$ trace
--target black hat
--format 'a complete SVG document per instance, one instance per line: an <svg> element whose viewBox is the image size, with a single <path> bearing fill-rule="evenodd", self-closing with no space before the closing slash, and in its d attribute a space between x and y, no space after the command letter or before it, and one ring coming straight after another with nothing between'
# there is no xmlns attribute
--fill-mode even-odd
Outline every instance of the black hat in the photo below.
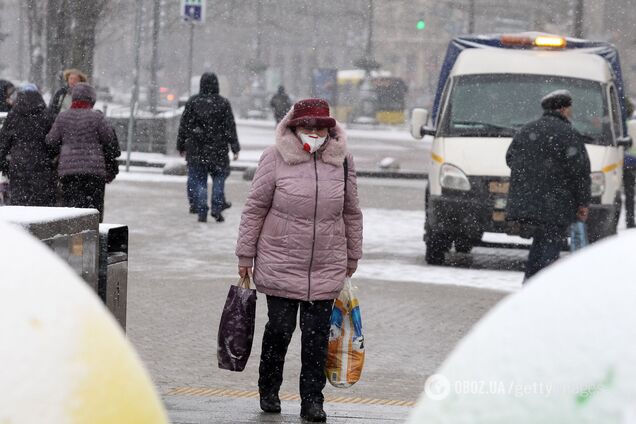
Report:
<svg viewBox="0 0 636 424"><path fill-rule="evenodd" d="M567 90L561 89L552 92L543 97L541 101L541 105L544 110L556 110L560 109L564 107L568 107L572 105L572 97L571 93Z"/></svg>

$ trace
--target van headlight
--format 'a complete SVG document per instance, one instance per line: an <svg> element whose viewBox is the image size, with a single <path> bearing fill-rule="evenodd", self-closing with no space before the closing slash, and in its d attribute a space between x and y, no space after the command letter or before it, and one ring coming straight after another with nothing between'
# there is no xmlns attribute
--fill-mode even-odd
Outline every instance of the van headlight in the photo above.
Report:
<svg viewBox="0 0 636 424"><path fill-rule="evenodd" d="M605 176L603 172L595 172L591 174L591 196L596 197L602 196L604 192L605 188Z"/></svg>
<svg viewBox="0 0 636 424"><path fill-rule="evenodd" d="M468 191L472 188L469 181L465 174L458 168L452 165L448 164L442 164L440 171L440 184L442 188L455 190Z"/></svg>

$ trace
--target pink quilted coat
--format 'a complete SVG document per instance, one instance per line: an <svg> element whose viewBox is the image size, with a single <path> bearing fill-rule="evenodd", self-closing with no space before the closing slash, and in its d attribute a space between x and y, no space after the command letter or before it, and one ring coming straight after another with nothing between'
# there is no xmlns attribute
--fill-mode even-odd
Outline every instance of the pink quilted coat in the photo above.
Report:
<svg viewBox="0 0 636 424"><path fill-rule="evenodd" d="M261 158L253 180L248 198L242 214L236 251L240 266L254 266L254 280L257 290L268 295L308 301L335 299L343 287L347 266L355 267L362 254L362 230L363 220L358 201L356 176L353 159L346 149L346 133L338 123L335 128L335 133L317 153L311 154L304 151L298 138L287 126L291 112L280 123L276 130L276 144L266 149ZM345 192L343 163L346 155L348 164L348 179Z"/></svg>

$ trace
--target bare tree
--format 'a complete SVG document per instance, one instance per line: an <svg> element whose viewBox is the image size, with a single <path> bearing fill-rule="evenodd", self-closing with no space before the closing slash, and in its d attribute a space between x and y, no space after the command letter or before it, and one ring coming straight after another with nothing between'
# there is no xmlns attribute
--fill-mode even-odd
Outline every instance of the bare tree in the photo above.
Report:
<svg viewBox="0 0 636 424"><path fill-rule="evenodd" d="M8 34L1 31L0 32L0 43L2 43L7 36ZM0 70L4 69L6 66L2 63L0 63ZM0 3L0 11L3 9L4 5ZM1 27L1 21L0 23L0 29Z"/></svg>
<svg viewBox="0 0 636 424"><path fill-rule="evenodd" d="M92 77L97 25L101 17L108 0L95 0L88 2L84 0L67 0L70 4L70 10L72 18L71 48L70 55L71 65L76 68L80 69L88 75Z"/></svg>
<svg viewBox="0 0 636 424"><path fill-rule="evenodd" d="M62 82L60 78L60 72L65 65L69 62L68 45L70 30L70 22L68 0L48 0L47 5L47 41L46 76L47 86L52 89Z"/></svg>
<svg viewBox="0 0 636 424"><path fill-rule="evenodd" d="M43 40L44 26L44 10L42 3L35 0L27 0L26 2L29 31L28 38L30 57L30 65L29 80L42 87L44 81L43 77L44 65Z"/></svg>
<svg viewBox="0 0 636 424"><path fill-rule="evenodd" d="M93 72L93 64L96 40L97 26L104 13L109 0L94 0L89 2L84 0L50 0L44 1L28 0L29 21L42 25L42 9L46 11L46 81L49 88L54 88L59 81L60 71L65 68L75 68L79 69L91 77ZM38 2L41 9L37 10L35 6ZM32 35L38 32L32 30ZM41 33L38 39L41 43Z"/></svg>

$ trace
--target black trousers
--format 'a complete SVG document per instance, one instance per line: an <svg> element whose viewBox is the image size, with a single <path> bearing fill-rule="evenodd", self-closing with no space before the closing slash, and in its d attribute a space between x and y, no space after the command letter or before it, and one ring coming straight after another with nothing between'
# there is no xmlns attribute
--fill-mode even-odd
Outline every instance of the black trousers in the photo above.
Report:
<svg viewBox="0 0 636 424"><path fill-rule="evenodd" d="M265 327L259 371L259 390L261 394L277 394L283 381L283 370L286 353L296 326L298 312L300 308L301 348L300 394L302 403L324 403L324 397L322 391L326 383L325 368L330 326L330 318L333 304L332 300L308 302L272 296L267 295L267 299L269 319Z"/></svg>
<svg viewBox="0 0 636 424"><path fill-rule="evenodd" d="M632 168L623 168L623 185L625 196L626 223L628 227L634 227L634 204L636 169Z"/></svg>
<svg viewBox="0 0 636 424"><path fill-rule="evenodd" d="M530 249L525 272L525 281L541 270L559 259L561 247L565 231L562 226L544 224L537 227L533 234L533 241Z"/></svg>
<svg viewBox="0 0 636 424"><path fill-rule="evenodd" d="M92 175L73 175L61 177L60 181L63 206L67 207L84 208L91 208L99 210L101 223L103 219L104 207L105 179Z"/></svg>
<svg viewBox="0 0 636 424"><path fill-rule="evenodd" d="M9 184L9 190L11 205L20 206L38 206L49 207L56 206L56 193L57 186L56 177L53 172L40 172L22 176L13 176Z"/></svg>

